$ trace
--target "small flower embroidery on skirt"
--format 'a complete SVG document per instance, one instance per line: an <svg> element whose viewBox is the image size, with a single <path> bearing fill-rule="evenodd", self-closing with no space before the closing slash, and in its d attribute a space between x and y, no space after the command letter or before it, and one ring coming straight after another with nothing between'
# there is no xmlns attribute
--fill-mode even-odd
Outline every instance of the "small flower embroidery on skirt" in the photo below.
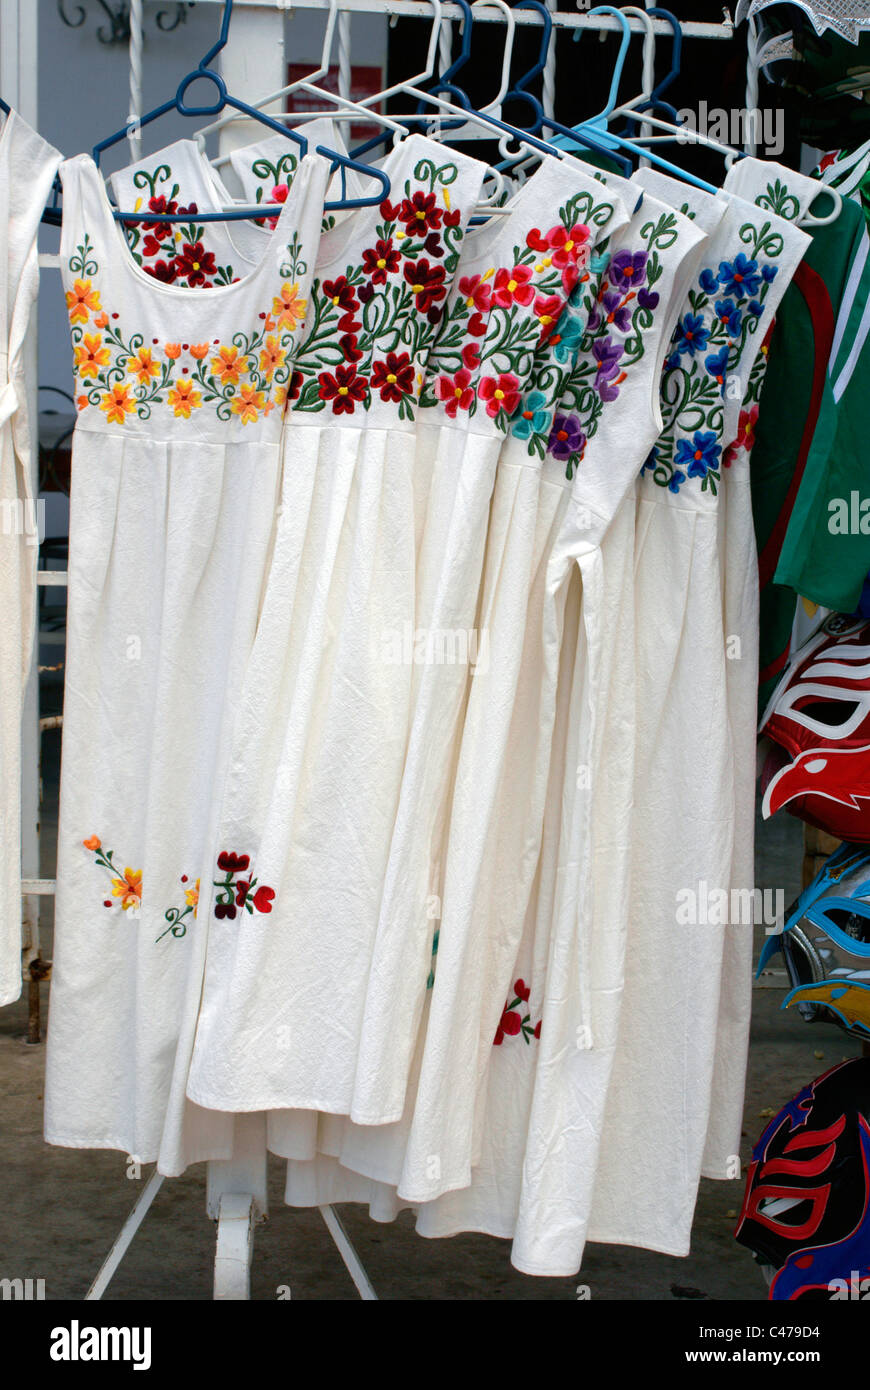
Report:
<svg viewBox="0 0 870 1390"><path fill-rule="evenodd" d="M250 865L250 856L224 851L219 854L217 862L218 868L224 875L224 879L213 881L216 890L215 917L219 919L235 919L238 909L243 909L252 914L256 911L262 914L270 914L275 893L271 887L260 885L255 877L236 877L247 872Z"/></svg>
<svg viewBox="0 0 870 1390"><path fill-rule="evenodd" d="M506 1037L522 1035L527 1045L532 1038L539 1039L541 1030L541 1019L533 1026L528 1008L530 988L521 978L514 983L514 998L505 1004L492 1045L501 1045ZM521 1012L525 1006L526 1013Z"/></svg>
<svg viewBox="0 0 870 1390"><path fill-rule="evenodd" d="M98 835L93 835L81 842L86 850L94 854L95 862L109 873L112 883L112 898L105 898L102 905L108 909L120 907L125 912L129 911L132 918L138 918L142 900L142 871L126 867L121 871L113 860L114 850L105 850ZM155 944L168 934L178 939L186 935L189 918L196 918L201 880L197 879L194 885L184 889L185 908L172 907L163 914L170 926L156 938ZM188 875L182 875L180 882L184 885L189 883Z"/></svg>

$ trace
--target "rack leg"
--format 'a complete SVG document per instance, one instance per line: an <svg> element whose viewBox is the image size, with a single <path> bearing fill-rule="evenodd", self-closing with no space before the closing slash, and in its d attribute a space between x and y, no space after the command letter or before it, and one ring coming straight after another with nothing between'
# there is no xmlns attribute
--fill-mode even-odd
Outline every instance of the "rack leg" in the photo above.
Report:
<svg viewBox="0 0 870 1390"><path fill-rule="evenodd" d="M235 1116L233 1156L228 1160L211 1161L207 1165L207 1214L218 1223L214 1278L214 1296L215 1300L250 1298L250 1270L253 1248L253 1228L256 1221L265 1219L268 1209L267 1200L266 1117L263 1112Z"/></svg>
<svg viewBox="0 0 870 1390"><path fill-rule="evenodd" d="M146 1183L124 1224L97 1276L86 1295L86 1301L100 1300L108 1285L121 1262L163 1182L163 1177L155 1170Z"/></svg>
<svg viewBox="0 0 870 1390"><path fill-rule="evenodd" d="M373 1288L360 1258L348 1236L339 1216L332 1206L325 1205L318 1208L348 1271L363 1301L378 1301L378 1297Z"/></svg>
<svg viewBox="0 0 870 1390"><path fill-rule="evenodd" d="M253 1252L253 1231L255 1216L254 1198L250 1195L224 1193L220 1199L214 1272L214 1300L250 1300L250 1274Z"/></svg>

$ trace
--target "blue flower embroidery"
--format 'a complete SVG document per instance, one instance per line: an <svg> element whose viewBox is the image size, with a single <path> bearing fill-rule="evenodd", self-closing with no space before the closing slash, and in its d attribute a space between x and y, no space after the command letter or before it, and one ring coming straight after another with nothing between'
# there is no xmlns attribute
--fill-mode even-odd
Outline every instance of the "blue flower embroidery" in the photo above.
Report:
<svg viewBox="0 0 870 1390"><path fill-rule="evenodd" d="M686 480L686 476L681 469L675 469L668 483L668 489L674 493L678 493L681 486Z"/></svg>
<svg viewBox="0 0 870 1390"><path fill-rule="evenodd" d="M676 330L676 350L678 354L687 353L694 357L695 353L705 348L710 335L709 329L705 326L702 315L686 314Z"/></svg>
<svg viewBox="0 0 870 1390"><path fill-rule="evenodd" d="M716 434L712 431L696 431L691 441L685 439L678 441L675 453L675 463L687 466L688 477L705 477L708 472L717 467L722 448L716 443Z"/></svg>
<svg viewBox="0 0 870 1390"><path fill-rule="evenodd" d="M512 433L518 438L526 440L533 434L541 434L549 430L550 420L550 412L547 408L547 398L540 392L532 391L524 401L522 412L513 419L511 426Z"/></svg>
<svg viewBox="0 0 870 1390"><path fill-rule="evenodd" d="M762 268L761 272L764 279L767 283L771 283L777 275L779 267L769 264L765 264Z"/></svg>
<svg viewBox="0 0 870 1390"><path fill-rule="evenodd" d="M583 335L584 326L579 316L575 316L566 310L557 323L555 332L549 340L549 344L557 361L562 364L572 361L579 351L581 339Z"/></svg>
<svg viewBox="0 0 870 1390"><path fill-rule="evenodd" d="M700 273L699 282L701 287L708 295L712 295L716 293L719 287L719 281L715 272L711 268L706 268Z"/></svg>
<svg viewBox="0 0 870 1390"><path fill-rule="evenodd" d="M729 299L717 300L715 306L717 315L731 336L739 335L741 324L741 311L733 301Z"/></svg>
<svg viewBox="0 0 870 1390"><path fill-rule="evenodd" d="M729 354L729 348L727 344L720 349L718 353L709 355L705 360L706 371L719 382L722 394L724 393Z"/></svg>
<svg viewBox="0 0 870 1390"><path fill-rule="evenodd" d="M724 261L720 263L718 279L721 286L726 294L740 300L755 295L758 291L761 279L757 262L749 258L741 251L731 263Z"/></svg>

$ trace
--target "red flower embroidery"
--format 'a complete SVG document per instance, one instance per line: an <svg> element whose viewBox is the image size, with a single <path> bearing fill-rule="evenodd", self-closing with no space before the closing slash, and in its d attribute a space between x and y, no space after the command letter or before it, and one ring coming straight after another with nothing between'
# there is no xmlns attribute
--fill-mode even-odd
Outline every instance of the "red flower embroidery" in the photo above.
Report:
<svg viewBox="0 0 870 1390"><path fill-rule="evenodd" d="M441 227L444 212L438 207L435 194L418 191L409 198L404 199L398 210L398 220L405 223L407 233L427 231Z"/></svg>
<svg viewBox="0 0 870 1390"><path fill-rule="evenodd" d="M232 852L222 852L218 857L218 868L226 872L233 874L246 870L250 864L250 857L247 855L239 855Z"/></svg>
<svg viewBox="0 0 870 1390"><path fill-rule="evenodd" d="M357 374L354 366L337 366L334 376L331 372L320 372L318 379L320 384L319 397L325 401L332 401L333 414L354 413L355 404L364 401L368 386L368 378Z"/></svg>
<svg viewBox="0 0 870 1390"><path fill-rule="evenodd" d="M323 286L323 291L326 297L333 301L334 305L352 313L358 306L358 301L354 287L350 284L345 276L341 276L334 281L324 281Z"/></svg>
<svg viewBox="0 0 870 1390"><path fill-rule="evenodd" d="M463 347L461 353L464 366L471 371L476 370L480 365L479 345L475 342L469 342Z"/></svg>
<svg viewBox="0 0 870 1390"><path fill-rule="evenodd" d="M208 275L213 275L217 269L214 254L206 250L201 242L190 244L185 244L176 255L175 260L178 275L185 278L189 286L203 285Z"/></svg>
<svg viewBox="0 0 870 1390"><path fill-rule="evenodd" d="M562 298L556 295L538 296L535 301L534 312L541 322L541 340L544 341L554 330L564 306Z"/></svg>
<svg viewBox="0 0 870 1390"><path fill-rule="evenodd" d="M480 313L475 312L470 318L467 326L469 334L475 337L483 337L486 333L486 323Z"/></svg>
<svg viewBox="0 0 870 1390"><path fill-rule="evenodd" d="M521 1005L528 1005L530 989L521 977L514 984L514 997L505 1004L494 1039L494 1045L501 1045L506 1036L516 1036L521 1033L526 1044L529 1044L532 1037L539 1039L541 1031L541 1020L534 1027L531 1022L531 1016L528 1010L521 1012Z"/></svg>
<svg viewBox="0 0 870 1390"><path fill-rule="evenodd" d="M514 374L506 373L495 377L484 377L478 387L478 395L485 403L486 413L492 418L496 418L501 410L506 411L508 415L512 415L519 405L519 380Z"/></svg>
<svg viewBox="0 0 870 1390"><path fill-rule="evenodd" d="M532 269L525 265L516 265L511 271L504 268L497 270L493 283L492 302L499 307L508 308L513 301L525 306L529 305L534 300L534 290L529 282L532 277Z"/></svg>
<svg viewBox="0 0 870 1390"><path fill-rule="evenodd" d="M569 229L561 225L553 226L542 236L538 229L533 229L527 236L527 246L544 254L553 266L560 270L577 261L585 250L590 234L588 226L584 224L576 224Z"/></svg>
<svg viewBox="0 0 870 1390"><path fill-rule="evenodd" d="M175 282L177 275L176 267L174 262L167 262L163 260L159 260L153 266L143 266L145 272L161 282L169 284Z"/></svg>
<svg viewBox="0 0 870 1390"><path fill-rule="evenodd" d="M459 291L466 299L467 307L472 307L480 313L486 313L490 310L491 296L491 290L489 284L478 275L461 277L459 283Z"/></svg>
<svg viewBox="0 0 870 1390"><path fill-rule="evenodd" d="M385 361L378 361L373 364L371 380L372 389L379 390L382 401L400 402L404 395L413 394L414 380L414 367L409 354L405 352L398 354L389 352Z"/></svg>
<svg viewBox="0 0 870 1390"><path fill-rule="evenodd" d="M428 260L422 259L418 261L407 263L404 269L404 276L416 298L417 307L421 312L425 312L446 296L444 267L431 266Z"/></svg>
<svg viewBox="0 0 870 1390"><path fill-rule="evenodd" d="M165 213L170 216L178 211L177 201L168 201L164 195L157 195L150 198L148 206L150 211L154 213ZM159 241L171 234L172 226L169 222L162 222L154 223L150 222L146 224L152 236Z"/></svg>
<svg viewBox="0 0 870 1390"><path fill-rule="evenodd" d="M394 249L392 240L385 241L379 238L374 248L363 250L363 268L370 277L373 284L382 284L386 282L388 274L393 273L398 270L400 262L399 252Z"/></svg>
<svg viewBox="0 0 870 1390"><path fill-rule="evenodd" d="M346 361L353 363L359 361L363 355L357 344L357 338L352 334L348 333L341 336L339 340L339 344L344 354Z"/></svg>
<svg viewBox="0 0 870 1390"><path fill-rule="evenodd" d="M522 1022L520 1014L505 1007L503 1011L494 1039L494 1045L501 1045L505 1036L516 1036L521 1030Z"/></svg>
<svg viewBox="0 0 870 1390"><path fill-rule="evenodd" d="M451 418L455 418L458 410L469 410L474 399L474 391L471 385L471 372L462 368L454 377L442 375L437 378L434 390L437 399L445 403L446 414Z"/></svg>

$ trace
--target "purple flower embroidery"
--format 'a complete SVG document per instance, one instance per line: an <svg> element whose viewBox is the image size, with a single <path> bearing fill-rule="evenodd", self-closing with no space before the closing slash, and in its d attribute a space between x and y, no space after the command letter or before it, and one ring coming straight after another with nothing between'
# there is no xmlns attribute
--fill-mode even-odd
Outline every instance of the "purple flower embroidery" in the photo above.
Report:
<svg viewBox="0 0 870 1390"><path fill-rule="evenodd" d="M638 292L637 299L638 305L644 309L653 310L656 308L659 302L659 294L642 287Z"/></svg>
<svg viewBox="0 0 870 1390"><path fill-rule="evenodd" d="M623 292L628 289L639 287L646 280L646 268L649 254L645 251L632 252L625 249L617 252L611 259L608 271L608 277L613 285Z"/></svg>
<svg viewBox="0 0 870 1390"><path fill-rule="evenodd" d="M612 323L618 331L628 333L631 328L631 313L625 302L623 295L608 290L594 307L589 316L588 323L588 329L596 329L605 322Z"/></svg>
<svg viewBox="0 0 870 1390"><path fill-rule="evenodd" d="M586 436L581 428L579 417L572 414L566 415L556 413L548 443L548 451L556 458L563 461L573 454L581 453L587 443Z"/></svg>
<svg viewBox="0 0 870 1390"><path fill-rule="evenodd" d="M607 336L593 343L592 351L598 365L594 386L603 401L613 401L619 393L615 380L619 374L619 363L624 351L624 344L614 342Z"/></svg>

